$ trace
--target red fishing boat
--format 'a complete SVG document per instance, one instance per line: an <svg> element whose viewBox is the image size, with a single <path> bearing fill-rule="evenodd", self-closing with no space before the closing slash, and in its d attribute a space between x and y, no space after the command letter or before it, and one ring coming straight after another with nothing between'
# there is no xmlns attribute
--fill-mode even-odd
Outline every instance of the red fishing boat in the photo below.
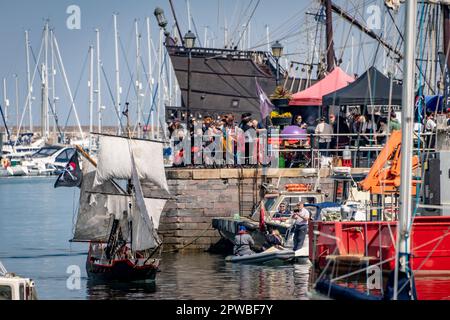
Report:
<svg viewBox="0 0 450 320"><path fill-rule="evenodd" d="M380 271L384 288L389 275L395 268L397 222L350 222L315 222L311 224L309 233L310 245L310 258L319 274L327 269L337 278L362 270L369 266L375 267ZM437 300L450 299L450 217L415 217L410 236L412 253L410 263L415 279L417 295L418 299ZM365 279L366 273L354 273L352 280L359 277Z"/></svg>
<svg viewBox="0 0 450 320"><path fill-rule="evenodd" d="M420 124L423 112L421 99L414 99L423 95L422 78L416 76L421 70L417 72L416 57L415 38L421 39L424 22L423 14L429 4L421 3L421 15L417 15L417 0L405 1L404 53L402 107L402 131L394 131L375 161L365 180L360 183L361 190L370 192L372 202L378 207L369 209L378 212L379 221L348 222L342 221L325 222L321 221L312 222L310 226L310 258L315 269L314 288L319 292L337 299L401 300L450 300L450 215L448 211L447 192L449 175L448 161L449 151L447 145L448 126L446 121L437 121L441 126L435 124L435 131L426 138L428 145L422 145L421 131L414 133L414 111L418 115ZM450 18L449 1L439 1L434 5L439 6L435 12L441 11L444 34L443 46L444 52L448 52L449 46L448 35ZM447 54L446 61L442 61L442 69L446 76L445 89L447 102L450 83L448 79L448 68L450 64L450 58ZM391 219L386 219L385 198L390 198ZM435 216L430 216L428 209L436 210ZM413 149L414 139L418 141L418 149ZM429 151L434 147L436 151L432 156ZM339 96L339 91L329 95ZM419 53L426 50L419 47ZM414 83L415 78L419 78L418 83ZM416 85L420 88L416 94ZM433 111L438 114L438 108ZM415 28L418 20L419 27Z"/></svg>

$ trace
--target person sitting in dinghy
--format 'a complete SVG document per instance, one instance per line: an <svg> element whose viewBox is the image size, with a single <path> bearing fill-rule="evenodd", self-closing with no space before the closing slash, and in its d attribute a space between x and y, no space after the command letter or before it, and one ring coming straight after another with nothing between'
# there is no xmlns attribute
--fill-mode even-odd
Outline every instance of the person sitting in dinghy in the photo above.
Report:
<svg viewBox="0 0 450 320"><path fill-rule="evenodd" d="M265 250L269 249L274 246L278 248L282 246L283 246L283 240L279 230L275 229L271 229L269 234L266 235L266 241L263 246L263 250L265 251Z"/></svg>
<svg viewBox="0 0 450 320"><path fill-rule="evenodd" d="M253 238L247 232L247 230L245 226L241 226L240 225L238 234L235 236L234 243L234 255L238 256L251 255L256 253L252 250L252 248L255 244Z"/></svg>

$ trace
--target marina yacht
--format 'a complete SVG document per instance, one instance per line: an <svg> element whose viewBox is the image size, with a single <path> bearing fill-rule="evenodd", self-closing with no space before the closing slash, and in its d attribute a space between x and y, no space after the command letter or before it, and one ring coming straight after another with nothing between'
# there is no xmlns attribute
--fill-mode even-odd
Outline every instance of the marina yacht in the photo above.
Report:
<svg viewBox="0 0 450 320"><path fill-rule="evenodd" d="M12 164L17 163L30 157L37 152L43 147L44 147L45 143L43 139L39 139L32 143L24 143L20 142L15 147L13 141L9 144L5 144L2 149L2 157L9 159Z"/></svg>
<svg viewBox="0 0 450 320"><path fill-rule="evenodd" d="M0 261L0 300L37 300L37 295L34 282L32 279L20 277L12 273L8 273L2 263Z"/></svg>
<svg viewBox="0 0 450 320"><path fill-rule="evenodd" d="M47 146L40 149L35 153L29 159L22 162L21 167L27 175L51 175L56 174L65 168L67 164L75 153L76 152L75 148L71 147L55 146Z"/></svg>

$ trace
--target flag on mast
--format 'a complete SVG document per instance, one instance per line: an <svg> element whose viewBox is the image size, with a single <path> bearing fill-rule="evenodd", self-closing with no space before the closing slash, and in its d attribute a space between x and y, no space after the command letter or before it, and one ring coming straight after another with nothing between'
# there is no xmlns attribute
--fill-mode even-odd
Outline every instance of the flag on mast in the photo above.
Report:
<svg viewBox="0 0 450 320"><path fill-rule="evenodd" d="M259 228L261 232L265 232L266 231L265 216L266 215L264 203L265 202L261 201L260 206L260 211L259 224Z"/></svg>
<svg viewBox="0 0 450 320"><path fill-rule="evenodd" d="M80 187L82 180L82 172L80 168L78 156L78 152L75 152L68 163L63 171L59 176L55 183L54 188L62 187Z"/></svg>
<svg viewBox="0 0 450 320"><path fill-rule="evenodd" d="M273 105L268 97L259 84L257 78L255 78L256 84L257 93L260 101L260 110L262 118L263 119L267 118L270 114L274 108L274 105Z"/></svg>

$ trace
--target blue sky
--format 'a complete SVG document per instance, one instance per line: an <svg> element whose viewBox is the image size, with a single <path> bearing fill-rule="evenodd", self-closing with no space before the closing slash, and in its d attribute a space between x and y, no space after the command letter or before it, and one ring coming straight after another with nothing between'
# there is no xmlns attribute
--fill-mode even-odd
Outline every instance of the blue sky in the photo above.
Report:
<svg viewBox="0 0 450 320"><path fill-rule="evenodd" d="M76 105L83 125L88 123L87 68L83 68L90 45L95 45L95 28L99 28L101 32L102 61L108 78L114 93L114 47L112 14L117 11L121 38L127 59L122 55L121 63L123 99L124 101L130 81L130 75L127 69L127 61L131 70L135 70L134 20L139 19L143 39L144 61L146 61L145 18L150 16L156 47L158 40L156 36L158 31L153 14L155 7L159 6L163 8L169 21L173 22L169 7L168 1L164 0L32 0L17 0L13 1L2 1L0 5L0 41L2 45L0 64L0 78L7 78L9 100L11 104L9 113L11 123L15 123L14 79L12 74L17 74L20 82L20 108L22 112L26 93L25 54L24 31L29 30L31 43L34 53L38 53L45 19L49 19L58 40L70 85L73 92L79 87L76 98ZM281 38L293 60L302 59L307 50L307 27L312 38L314 32L313 17L306 15L306 10L317 6L317 0L261 0L251 23L251 46L259 45L258 49L265 49L265 25L270 25L271 41ZM208 26L209 41L217 46L223 45L225 18L229 28L229 33L237 38L238 30L248 19L257 0L190 0L192 13L202 43L206 26ZM367 65L374 50L374 44L353 30L355 45L355 54L361 61L355 62L354 72L359 72ZM60 122L64 127L70 106L63 84L62 78L58 72L56 94L60 99L58 110ZM336 36L337 54L349 60L350 50L341 51L340 47L345 43L350 44L347 35L350 27L336 23ZM66 26L66 21L69 16L65 11L69 5L78 5L81 10L81 30L69 30ZM103 78L103 102L107 108L104 115L105 123L115 123L111 97ZM174 0L182 32L186 32L188 28L186 0ZM34 90L33 116L35 124L39 123L40 90L38 77L35 79ZM353 12L363 20L367 15L363 8L351 4L359 1L336 1L346 8L353 8ZM361 54L361 49L356 47L357 43L365 43ZM75 124L73 115L68 122L69 126ZM382 0L364 1L364 4L380 2ZM3 89L0 94L3 105ZM24 124L28 125L28 120L26 116Z"/></svg>

